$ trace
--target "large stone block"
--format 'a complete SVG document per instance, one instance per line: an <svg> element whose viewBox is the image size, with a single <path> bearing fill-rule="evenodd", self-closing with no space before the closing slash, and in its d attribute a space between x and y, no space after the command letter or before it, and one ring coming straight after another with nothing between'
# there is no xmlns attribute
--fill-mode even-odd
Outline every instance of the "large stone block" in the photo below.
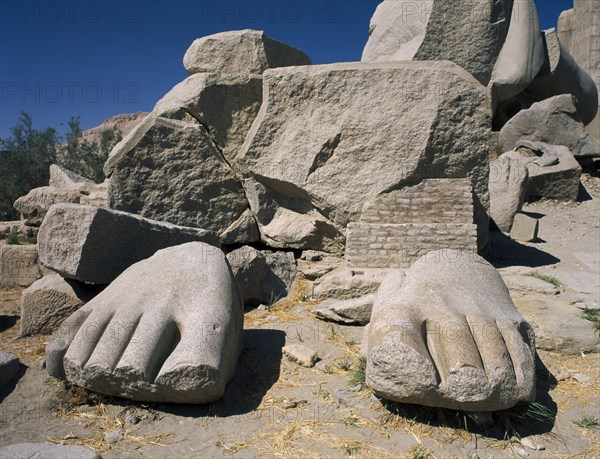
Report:
<svg viewBox="0 0 600 459"><path fill-rule="evenodd" d="M339 251L348 222L357 221L365 202L380 194L417 184L426 178L470 178L476 199L476 219L480 232L481 247L486 243L488 222L485 210L488 206L489 144L491 125L486 89L464 70L449 62L391 62L387 63L353 63L269 70L264 75L263 106L234 165L248 177L245 184L251 207L257 219L262 239L274 247L323 250L329 244L329 250ZM254 204L249 184L260 189L261 194L270 198Z"/></svg>
<svg viewBox="0 0 600 459"><path fill-rule="evenodd" d="M60 203L79 203L82 195L79 191L75 190L64 189L49 187L41 187L32 190L26 195L17 199L14 204L15 209L21 213L22 218L24 218L27 225L40 226L48 210L52 205Z"/></svg>
<svg viewBox="0 0 600 459"><path fill-rule="evenodd" d="M250 30L243 30L223 32L196 39L188 49L183 59L183 65L190 74L203 73L232 73L261 74L267 69L272 68L311 64L310 58L301 51L283 43L268 38L263 31Z"/></svg>
<svg viewBox="0 0 600 459"><path fill-rule="evenodd" d="M50 274L37 281L24 291L21 300L21 310L20 333L22 337L34 334L50 334L57 330L64 320L98 293L99 289L72 280L64 279L59 274Z"/></svg>
<svg viewBox="0 0 600 459"><path fill-rule="evenodd" d="M255 305L264 304L272 305L277 301L287 296L290 291L296 276L297 268L293 253L287 252L259 251L249 246L245 246L229 253L227 257L232 269L236 283L240 290L241 296L245 304Z"/></svg>
<svg viewBox="0 0 600 459"><path fill-rule="evenodd" d="M600 157L600 141L589 134L581 121L572 95L566 94L558 96L533 104L529 109L521 111L505 124L500 133L499 143L502 151L507 152L517 147L518 142L524 140L566 146L576 158L593 157Z"/></svg>
<svg viewBox="0 0 600 459"><path fill-rule="evenodd" d="M105 284L110 283L132 264L152 256L157 250L194 241L202 241L214 245L219 245L218 239L215 233L195 228L182 227L163 222L146 219L140 216L112 210L73 204L59 204L51 208L43 222L38 237L38 245L41 264L65 277L93 284Z"/></svg>
<svg viewBox="0 0 600 459"><path fill-rule="evenodd" d="M509 232L512 227L515 216L521 211L526 197L529 185L529 173L526 166L522 161L507 157L501 157L503 158L492 161L490 165L490 178L489 182L490 196L490 215L493 221L499 230L503 232Z"/></svg>
<svg viewBox="0 0 600 459"><path fill-rule="evenodd" d="M232 227L239 226L238 220L246 221L244 214L248 208L242 185L206 129L198 123L190 123L150 115L113 149L105 167L106 174L110 175L109 196L111 208L137 214L149 218L184 226L207 229L221 234L226 232Z"/></svg>
<svg viewBox="0 0 600 459"><path fill-rule="evenodd" d="M0 243L0 287L27 287L34 283L37 279L41 278L42 274L38 262L38 248L34 245L11 245Z"/></svg>
<svg viewBox="0 0 600 459"><path fill-rule="evenodd" d="M570 201L577 200L582 169L578 162L565 146L551 145L540 142L533 142L521 141L516 145L520 145L516 150L502 154L499 159L511 158L527 168L529 179L527 189L527 198L543 198Z"/></svg>
<svg viewBox="0 0 600 459"><path fill-rule="evenodd" d="M64 377L73 384L105 394L148 402L196 403L211 403L220 399L233 375L242 349L243 321L243 304L239 296L232 273L225 256L219 249L200 242L194 242L161 250L149 258L130 267L101 293L65 321L46 349L48 371L54 377Z"/></svg>
<svg viewBox="0 0 600 459"><path fill-rule="evenodd" d="M579 116L582 122L586 125L590 124L598 112L598 91L595 83L591 76L578 64L568 51L560 42L555 29L551 29L544 32L547 52L547 60L540 72L526 90L527 95L535 100L544 100L562 94L571 94Z"/></svg>
<svg viewBox="0 0 600 459"><path fill-rule="evenodd" d="M94 182L78 174L59 165L54 164L50 166L49 172L50 172L49 186L55 188L64 190L79 191L83 188L93 186Z"/></svg>
<svg viewBox="0 0 600 459"><path fill-rule="evenodd" d="M262 77L258 75L203 73L192 75L177 85L156 104L153 110L153 114L161 117L199 123L204 126L212 139L227 160L237 154L260 108L262 100Z"/></svg>

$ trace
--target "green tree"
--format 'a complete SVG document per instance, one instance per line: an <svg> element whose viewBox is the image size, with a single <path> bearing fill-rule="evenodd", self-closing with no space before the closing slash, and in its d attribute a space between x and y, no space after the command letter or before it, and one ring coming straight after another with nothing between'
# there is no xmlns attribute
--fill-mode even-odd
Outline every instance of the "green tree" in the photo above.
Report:
<svg viewBox="0 0 600 459"><path fill-rule="evenodd" d="M12 128L10 137L6 139L0 139L0 220L13 220L19 217L18 212L12 207L15 200L24 195L34 188L47 185L49 180L49 166L56 161L57 131L51 127L40 131L33 127L32 118L26 113L22 112L16 125Z"/></svg>
<svg viewBox="0 0 600 459"><path fill-rule="evenodd" d="M120 141L122 137L119 131L114 129L106 129L100 132L100 142L89 142L83 138L80 126L80 117L72 117L68 123L69 131L66 136L66 143L62 149L62 153L58 159L58 163L64 167L77 173L98 183L104 182L105 178L103 171L103 167L112 148Z"/></svg>

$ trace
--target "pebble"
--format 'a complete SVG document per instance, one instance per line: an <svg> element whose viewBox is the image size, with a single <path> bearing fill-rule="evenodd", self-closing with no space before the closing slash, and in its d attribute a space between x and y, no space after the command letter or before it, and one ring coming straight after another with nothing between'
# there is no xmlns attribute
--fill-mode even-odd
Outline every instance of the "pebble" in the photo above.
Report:
<svg viewBox="0 0 600 459"><path fill-rule="evenodd" d="M268 311L268 307L266 305L262 305L262 304L257 307L257 310L262 311Z"/></svg>
<svg viewBox="0 0 600 459"><path fill-rule="evenodd" d="M127 422L130 424L134 425L138 424L141 420L139 417L130 413L128 413L125 418L126 422Z"/></svg>
<svg viewBox="0 0 600 459"><path fill-rule="evenodd" d="M577 373L573 375L573 378L582 384L588 384L590 381L591 383L591 378L588 376L584 374L580 373Z"/></svg>
<svg viewBox="0 0 600 459"><path fill-rule="evenodd" d="M38 361L38 368L41 370L45 370L46 368L46 359L44 358L39 358Z"/></svg>
<svg viewBox="0 0 600 459"><path fill-rule="evenodd" d="M532 450L536 451L540 451L545 450L545 447L539 444L528 438L521 438L520 441L521 445Z"/></svg>
<svg viewBox="0 0 600 459"><path fill-rule="evenodd" d="M348 406L352 406L353 402L353 395L346 390L342 389L337 389L335 392L336 399L339 404L342 405Z"/></svg>
<svg viewBox="0 0 600 459"><path fill-rule="evenodd" d="M109 433L104 437L104 441L108 443L116 443L123 439L123 435L122 431L119 429Z"/></svg>
<svg viewBox="0 0 600 459"><path fill-rule="evenodd" d="M317 361L318 357L317 352L310 348L306 346L298 344L293 344L285 346L282 350L283 354L286 355L289 360L299 365L310 368L314 366Z"/></svg>
<svg viewBox="0 0 600 459"><path fill-rule="evenodd" d="M529 453L525 450L523 448L515 447L513 449L515 453L522 457L528 457L529 455Z"/></svg>
<svg viewBox="0 0 600 459"><path fill-rule="evenodd" d="M567 371L560 371L555 377L557 381L563 381L568 380L571 376L571 374Z"/></svg>

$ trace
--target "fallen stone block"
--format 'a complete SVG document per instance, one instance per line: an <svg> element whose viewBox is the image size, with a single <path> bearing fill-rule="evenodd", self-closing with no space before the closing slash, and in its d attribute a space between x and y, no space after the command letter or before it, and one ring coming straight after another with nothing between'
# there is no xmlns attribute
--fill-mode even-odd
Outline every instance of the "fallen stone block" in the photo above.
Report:
<svg viewBox="0 0 600 459"><path fill-rule="evenodd" d="M0 242L0 287L27 287L43 276L38 260L38 250L36 245L27 244L11 245Z"/></svg>
<svg viewBox="0 0 600 459"><path fill-rule="evenodd" d="M218 251L219 240L215 233L199 229L182 227L163 222L146 219L136 215L118 211L73 204L59 204L50 209L40 229L38 237L38 245L41 263L46 267L60 274L64 277L94 284L108 284L118 277L123 271L133 264L151 256L158 250L194 241L202 241L213 245L211 251ZM212 255L207 252L206 257Z"/></svg>
<svg viewBox="0 0 600 459"><path fill-rule="evenodd" d="M345 324L365 325L370 321L373 304L375 297L374 293L362 297L346 300L329 299L319 304L317 309L314 310L314 314L319 318Z"/></svg>
<svg viewBox="0 0 600 459"><path fill-rule="evenodd" d="M305 53L285 44L268 38L263 31L248 30L228 31L196 39L186 52L183 60L183 64L189 74L204 73L222 73L261 74L266 70L270 68L304 65L311 65L311 60Z"/></svg>
<svg viewBox="0 0 600 459"><path fill-rule="evenodd" d="M528 109L522 110L506 123L501 130L499 139L500 147L504 152L516 149L519 141L526 140L554 145L560 145L565 147L577 158L589 158L600 157L600 141L588 133L581 119L576 107L576 99L570 94L564 94L534 104Z"/></svg>
<svg viewBox="0 0 600 459"><path fill-rule="evenodd" d="M206 128L196 121L188 122L160 117L151 114L114 148L105 165L105 174L110 177L109 200L111 208L140 215L144 217L188 227L202 228L222 234L241 224L239 220L252 226L246 230L256 232L256 223L247 219L248 202L239 179L231 168Z"/></svg>
<svg viewBox="0 0 600 459"><path fill-rule="evenodd" d="M71 280L62 278L59 274L51 274L38 280L23 292L21 303L20 335L25 336L36 334L50 334L57 330L65 319L100 292L98 288Z"/></svg>
<svg viewBox="0 0 600 459"><path fill-rule="evenodd" d="M539 224L539 220L528 216L524 214L516 214L510 234L511 239L522 242L536 242L538 238Z"/></svg>
<svg viewBox="0 0 600 459"><path fill-rule="evenodd" d="M563 146L553 145L537 142L519 141L517 150L505 153L500 158L509 157L527 167L529 178L527 193L527 198L543 198L570 201L575 201L578 195L582 169L578 162L567 148Z"/></svg>
<svg viewBox="0 0 600 459"><path fill-rule="evenodd" d="M290 291L296 275L297 267L293 253L289 252L259 251L247 245L231 252L226 256L231 266L235 280L240 290L243 301L247 305L273 304L277 301L287 296Z"/></svg>
<svg viewBox="0 0 600 459"><path fill-rule="evenodd" d="M344 237L348 223L357 221L365 204L379 195L406 188L432 178L470 179L475 197L475 216L481 248L487 243L489 194L488 194L490 118L486 89L465 70L449 62L405 62L352 63L271 69L264 73L263 105L233 166L244 172L244 186L263 241L272 247L340 253L344 247Z"/></svg>
<svg viewBox="0 0 600 459"><path fill-rule="evenodd" d="M529 173L526 167L522 162L509 157L504 157L490 163L490 177L489 181L490 199L490 216L500 231L507 233L511 230L515 217L522 209L527 194L529 183Z"/></svg>
<svg viewBox="0 0 600 459"><path fill-rule="evenodd" d="M282 351L285 356L292 362L302 366L310 368L314 366L318 358L317 352L307 346L296 344L283 347Z"/></svg>
<svg viewBox="0 0 600 459"><path fill-rule="evenodd" d="M40 226L46 214L51 206L58 203L79 203L81 198L79 191L73 190L67 190L49 187L40 187L32 190L26 195L17 199L14 204L15 209L20 212L27 225Z"/></svg>

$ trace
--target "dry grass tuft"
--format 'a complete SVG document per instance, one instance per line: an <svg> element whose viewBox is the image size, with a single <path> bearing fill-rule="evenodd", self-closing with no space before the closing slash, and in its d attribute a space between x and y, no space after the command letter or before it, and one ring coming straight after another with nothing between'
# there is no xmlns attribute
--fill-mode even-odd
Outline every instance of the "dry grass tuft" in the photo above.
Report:
<svg viewBox="0 0 600 459"><path fill-rule="evenodd" d="M133 435L126 426L124 418L128 408L123 409L115 413L116 406L109 407L104 402L99 402L91 407L83 406L88 396L81 391L75 391L70 401L75 405L80 404L80 406L71 407L63 406L55 413L57 417L79 422L92 435L86 439L71 434L61 438L49 438L48 441L55 444L85 446L101 453L109 450L112 445L104 440L106 435L116 430L122 430L123 440L132 444L138 448L149 445L156 446L168 446L173 443L166 443L166 440L173 438L174 434L170 433L166 434L142 436Z"/></svg>

